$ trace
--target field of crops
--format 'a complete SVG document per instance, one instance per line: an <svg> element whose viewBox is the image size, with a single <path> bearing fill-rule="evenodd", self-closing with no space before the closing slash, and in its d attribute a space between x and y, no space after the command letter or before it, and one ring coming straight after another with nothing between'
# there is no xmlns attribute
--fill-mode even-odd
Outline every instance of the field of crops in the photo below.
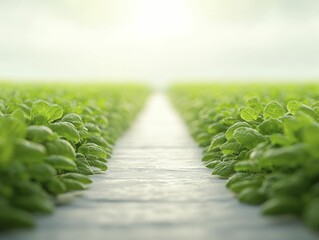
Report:
<svg viewBox="0 0 319 240"><path fill-rule="evenodd" d="M203 84L201 85L175 85L170 90L170 96L175 105L187 122L192 135L199 145L203 148L204 154L203 160L208 168L212 168L212 174L228 179L226 185L235 195L242 202L250 204L261 204L262 213L266 215L292 215L297 216L304 220L306 224L315 229L319 229L319 89L319 85L296 85L289 84L273 85L268 84L250 85L233 85Z"/></svg>
<svg viewBox="0 0 319 240"><path fill-rule="evenodd" d="M138 85L59 85L24 84L24 85L1 83L0 100L0 230L5 229L34 226L34 214L48 214L53 212L57 196L70 191L86 189L92 180L86 176L107 170L106 162L111 156L113 145L117 139L129 125L143 105L149 91L146 87Z"/></svg>

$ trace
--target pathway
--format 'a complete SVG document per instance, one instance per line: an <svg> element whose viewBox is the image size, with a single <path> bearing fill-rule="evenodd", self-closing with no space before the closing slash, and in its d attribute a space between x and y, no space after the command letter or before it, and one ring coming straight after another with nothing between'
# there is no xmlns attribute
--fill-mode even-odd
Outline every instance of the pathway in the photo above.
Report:
<svg viewBox="0 0 319 240"><path fill-rule="evenodd" d="M185 126L164 95L156 94L150 99L148 104L136 122L117 144L113 157L109 164L109 170L104 174L93 176L94 182L88 191L83 192L83 196L77 199L68 205L58 207L54 215L49 217L41 217L36 230L16 232L5 236L0 236L0 239L40 240L67 239L88 239L97 240L137 239L194 240L209 239L220 240L229 239L242 240L277 239L283 240L304 239L318 239L318 235L313 234L299 222L292 219L280 218L269 218L260 216L258 207L253 207L238 203L225 187L225 182L211 175L210 170L205 168L200 161L201 153L199 149L188 134Z"/></svg>

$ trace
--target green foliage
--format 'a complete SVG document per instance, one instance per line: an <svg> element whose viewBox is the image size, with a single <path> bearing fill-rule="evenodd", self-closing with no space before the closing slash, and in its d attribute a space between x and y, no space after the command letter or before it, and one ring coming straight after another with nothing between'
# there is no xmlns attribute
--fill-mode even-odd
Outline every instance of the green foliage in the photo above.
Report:
<svg viewBox="0 0 319 240"><path fill-rule="evenodd" d="M10 229L32 227L35 223L33 215L37 213L48 214L53 212L57 195L72 191L84 190L93 181L85 175L91 175L107 169L106 161L111 155L114 143L119 136L128 128L129 124L142 106L148 94L148 89L143 86L135 85L99 85L95 86L83 85L76 86L58 85L18 85L3 83L1 85L0 100L0 230L6 230Z"/></svg>
<svg viewBox="0 0 319 240"><path fill-rule="evenodd" d="M93 156L91 155L103 158L105 158L107 157L107 153L106 152L103 148L98 145L94 143L85 143L79 147L78 152L83 154L86 157Z"/></svg>
<svg viewBox="0 0 319 240"><path fill-rule="evenodd" d="M45 143L45 146L49 155L61 155L67 157L71 159L75 159L75 150L71 143L66 140L62 139L56 139L56 140L49 142Z"/></svg>
<svg viewBox="0 0 319 240"><path fill-rule="evenodd" d="M65 173L67 174L62 174L61 176L62 178L66 178L73 179L85 184L89 184L92 183L92 180L86 176L82 174L74 173Z"/></svg>
<svg viewBox="0 0 319 240"><path fill-rule="evenodd" d="M71 113L67 113L69 114L64 115L62 119L60 119L64 122L68 122L72 124L78 129L82 127L83 126L83 122L81 116L77 115L79 114Z"/></svg>
<svg viewBox="0 0 319 240"><path fill-rule="evenodd" d="M245 107L241 109L240 114L241 118L246 121L252 121L257 120L258 116L258 112L252 108L250 107Z"/></svg>
<svg viewBox="0 0 319 240"><path fill-rule="evenodd" d="M7 206L3 207L0 207L1 214L0 215L0 230L4 230L18 228L29 228L34 226L35 225L34 220L32 214L31 214L26 211L19 208Z"/></svg>
<svg viewBox="0 0 319 240"><path fill-rule="evenodd" d="M60 137L64 138L70 142L74 143L78 143L80 140L80 135L78 131L72 123L66 122L55 122L57 123L50 124L49 127L53 132L57 133Z"/></svg>
<svg viewBox="0 0 319 240"><path fill-rule="evenodd" d="M59 155L51 155L46 158L46 162L52 166L56 169L58 170L62 170L71 171L76 170L77 166L74 160L71 159L67 157Z"/></svg>
<svg viewBox="0 0 319 240"><path fill-rule="evenodd" d="M28 169L28 173L30 174L30 178L35 180L36 181L40 182L44 182L48 181L54 176L57 174L57 168L53 167L49 164L42 162L44 163L35 164L31 165ZM49 157L51 157L50 155Z"/></svg>
<svg viewBox="0 0 319 240"><path fill-rule="evenodd" d="M319 229L319 127L319 86L310 84L300 85L215 85L176 85L170 89L170 95L175 105L190 127L190 131L196 141L203 147L205 166L212 169L213 174L223 178L228 178L226 185L241 202L252 204L262 204L262 212L266 215L277 215L290 214L302 217L311 228Z"/></svg>
<svg viewBox="0 0 319 240"><path fill-rule="evenodd" d="M62 183L63 182L66 187L67 191L83 190L87 188L86 185L79 181L71 178L61 178Z"/></svg>
<svg viewBox="0 0 319 240"><path fill-rule="evenodd" d="M27 127L27 134L26 138L31 141L34 142L40 143L48 141L54 140L55 137L51 129L45 126L32 125Z"/></svg>
<svg viewBox="0 0 319 240"><path fill-rule="evenodd" d="M236 123L229 127L226 132L226 136L227 140L229 140L233 138L234 131L238 128L243 127L251 127L248 123L244 122L236 122Z"/></svg>
<svg viewBox="0 0 319 240"><path fill-rule="evenodd" d="M238 199L243 202L245 203L254 204L260 204L264 202L266 198L263 194L261 194L258 188L259 187L247 187L241 191L240 192L238 195Z"/></svg>
<svg viewBox="0 0 319 240"><path fill-rule="evenodd" d="M23 209L30 212L43 213L52 213L53 211L54 206L52 201L46 196L41 195L37 194L29 194L31 195L26 195L22 197L16 197L12 199L12 204L16 207Z"/></svg>
<svg viewBox="0 0 319 240"><path fill-rule="evenodd" d="M273 101L269 103L265 106L263 113L263 116L265 119L270 118L278 118L284 115L285 113L285 112L284 108L280 105L281 104L275 101Z"/></svg>
<svg viewBox="0 0 319 240"><path fill-rule="evenodd" d="M27 164L32 164L42 162L46 154L46 149L40 144L31 142L26 140L18 139L17 139L14 145L14 149L13 158L16 162L17 161Z"/></svg>
<svg viewBox="0 0 319 240"><path fill-rule="evenodd" d="M305 210L304 215L305 220L307 224L311 227L315 229L318 229L319 227L319 197L313 199L308 205Z"/></svg>
<svg viewBox="0 0 319 240"><path fill-rule="evenodd" d="M266 135L270 135L276 133L282 133L283 131L283 123L281 120L273 118L274 119L267 119L260 123L257 127L257 129L261 134Z"/></svg>
<svg viewBox="0 0 319 240"><path fill-rule="evenodd" d="M300 200L292 197L286 196L279 196L270 199L263 204L262 207L262 213L265 215L274 215L293 214L299 214L302 209L301 208L302 205Z"/></svg>
<svg viewBox="0 0 319 240"><path fill-rule="evenodd" d="M56 104L49 104L48 102L41 100L37 100L39 101L34 102L31 108L30 113L31 121L35 123L40 125L49 123L62 117L63 113L63 108L60 106Z"/></svg>
<svg viewBox="0 0 319 240"><path fill-rule="evenodd" d="M227 178L228 177L232 174L234 173L234 165L235 161L219 161L221 162L217 163L213 169L212 175L217 175L223 178Z"/></svg>
<svg viewBox="0 0 319 240"><path fill-rule="evenodd" d="M233 136L234 138L240 145L249 149L253 149L255 147L260 143L266 141L267 139L256 130L251 128L244 127L240 127L235 130Z"/></svg>

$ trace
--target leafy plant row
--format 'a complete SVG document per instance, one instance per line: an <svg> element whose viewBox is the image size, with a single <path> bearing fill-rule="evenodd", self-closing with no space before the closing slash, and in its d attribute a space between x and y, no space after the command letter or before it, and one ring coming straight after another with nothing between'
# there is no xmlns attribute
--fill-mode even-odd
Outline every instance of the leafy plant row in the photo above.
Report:
<svg viewBox="0 0 319 240"><path fill-rule="evenodd" d="M0 93L0 230L23 227L30 227L34 225L34 214L47 214L53 212L57 195L72 191L86 189L87 185L91 183L91 179L87 176L107 170L106 162L111 156L113 144L130 123L142 106L148 94L148 89L138 85L96 85L92 86L86 85L69 86L65 85L42 85L38 84L18 85L2 83Z"/></svg>
<svg viewBox="0 0 319 240"><path fill-rule="evenodd" d="M310 84L298 85L245 85L207 85L177 85L171 88L170 93L172 100L188 124L193 137L204 150L204 155L202 159L207 167L212 169L212 174L224 178L228 178L226 185L235 195L242 202L250 204L262 204L262 213L266 215L294 215L300 217L312 228L319 229L319 86Z"/></svg>

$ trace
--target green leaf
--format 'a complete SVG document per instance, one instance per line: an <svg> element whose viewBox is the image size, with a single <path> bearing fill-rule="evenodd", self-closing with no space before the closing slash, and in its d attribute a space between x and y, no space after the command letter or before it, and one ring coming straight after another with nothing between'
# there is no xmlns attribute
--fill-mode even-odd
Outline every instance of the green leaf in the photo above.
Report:
<svg viewBox="0 0 319 240"><path fill-rule="evenodd" d="M209 148L211 150L217 147L219 147L227 141L225 133L220 133L216 135L215 135L212 140L210 145Z"/></svg>
<svg viewBox="0 0 319 240"><path fill-rule="evenodd" d="M205 167L213 169L220 161L221 160L212 160L214 161L210 161L205 164Z"/></svg>
<svg viewBox="0 0 319 240"><path fill-rule="evenodd" d="M78 131L72 123L66 122L55 122L57 123L50 124L49 127L52 131L56 133L60 136L66 139L71 142L76 143L78 143L80 140L80 136Z"/></svg>
<svg viewBox="0 0 319 240"><path fill-rule="evenodd" d="M1 139L0 137L0 166L2 166L10 164L12 160L12 156L14 151L14 143L13 143L10 141L4 141L5 138Z"/></svg>
<svg viewBox="0 0 319 240"><path fill-rule="evenodd" d="M1 214L0 215L0 230L4 230L18 228L29 228L34 226L35 222L32 215L29 213L21 209L13 207L5 206L7 207L1 207L0 210Z"/></svg>
<svg viewBox="0 0 319 240"><path fill-rule="evenodd" d="M85 143L79 147L78 152L83 154L86 158L87 157L91 155L103 158L106 158L107 156L107 154L105 150L98 145L93 143Z"/></svg>
<svg viewBox="0 0 319 240"><path fill-rule="evenodd" d="M290 138L285 135L278 133L274 133L270 135L269 138L272 145L276 145L285 146L291 145L293 143Z"/></svg>
<svg viewBox="0 0 319 240"><path fill-rule="evenodd" d="M262 213L265 215L274 215L293 214L299 214L302 210L302 206L301 202L298 198L285 196L279 196L271 199L265 202L262 206Z"/></svg>
<svg viewBox="0 0 319 240"><path fill-rule="evenodd" d="M36 124L40 125L53 122L53 121L58 119L62 117L63 113L63 109L62 107L55 104L52 104L52 105L45 101L41 100L34 102L31 108L30 112L31 120Z"/></svg>
<svg viewBox="0 0 319 240"><path fill-rule="evenodd" d="M26 124L21 120L17 118L10 116L3 116L5 117L0 117L0 130L1 128L0 134L0 138L5 138L9 140L10 139L25 138L26 134Z"/></svg>
<svg viewBox="0 0 319 240"><path fill-rule="evenodd" d="M265 142L267 139L256 130L251 128L245 127L240 127L235 130L233 136L238 143L243 146L249 149L252 149L260 143L263 142Z"/></svg>
<svg viewBox="0 0 319 240"><path fill-rule="evenodd" d="M274 173L267 174L264 179L260 188L260 191L265 194L268 195L269 191L270 192L273 185L273 184L282 179L286 178L287 175L283 173L279 172L272 172Z"/></svg>
<svg viewBox="0 0 319 240"><path fill-rule="evenodd" d="M79 129L78 130L79 134L81 139L85 139L91 137L91 135L88 130L87 128L83 127Z"/></svg>
<svg viewBox="0 0 319 240"><path fill-rule="evenodd" d="M264 118L278 118L284 115L285 115L285 111L281 104L275 101L273 101L269 103L265 106L263 113Z"/></svg>
<svg viewBox="0 0 319 240"><path fill-rule="evenodd" d="M239 153L242 148L242 147L236 140L232 139L228 141L222 145L221 145L220 149L221 149L223 154L232 154Z"/></svg>
<svg viewBox="0 0 319 240"><path fill-rule="evenodd" d="M96 123L105 127L108 127L109 126L109 122L107 118L105 116L99 115L96 117Z"/></svg>
<svg viewBox="0 0 319 240"><path fill-rule="evenodd" d="M46 197L39 195L27 195L23 196L17 196L13 198L12 203L15 207L18 207L31 212L44 213L52 213L54 208L53 202L47 197Z"/></svg>
<svg viewBox="0 0 319 240"><path fill-rule="evenodd" d="M309 116L315 120L318 118L318 113L310 107L305 105L303 105L302 107L301 105L300 111L305 114Z"/></svg>
<svg viewBox="0 0 319 240"><path fill-rule="evenodd" d="M268 191L267 195L272 196L290 196L298 198L299 196L308 191L311 185L310 179L306 177L308 176L302 172L296 172L292 175L288 175L281 179L279 179L273 183Z"/></svg>
<svg viewBox="0 0 319 240"><path fill-rule="evenodd" d="M236 193L241 193L239 192L246 190L244 189L255 188L259 188L262 184L262 180L263 179L255 177L257 178L246 178L240 179L235 182L229 186L230 190Z"/></svg>
<svg viewBox="0 0 319 240"><path fill-rule="evenodd" d="M230 126L236 123L237 121L238 123L238 119L235 117L227 117L223 119L222 122L224 124L228 126Z"/></svg>
<svg viewBox="0 0 319 240"><path fill-rule="evenodd" d="M230 127L228 129L226 132L226 136L227 140L229 140L233 138L233 134L236 129L242 127L251 127L248 123L244 122L238 122L236 123Z"/></svg>
<svg viewBox="0 0 319 240"><path fill-rule="evenodd" d="M228 187L228 188L233 184L244 179L246 179L250 177L252 175L248 173L244 173L238 172L236 174L235 172L232 176L231 175L228 179L226 183L226 187Z"/></svg>
<svg viewBox="0 0 319 240"><path fill-rule="evenodd" d="M94 143L98 145L104 149L112 150L112 146L106 141L106 139L101 136L97 135L94 135L90 137L87 139L87 143L88 142Z"/></svg>
<svg viewBox="0 0 319 240"><path fill-rule="evenodd" d="M66 178L61 178L61 180L65 185L68 191L83 190L85 190L87 188L85 184L81 183L81 182L74 179Z"/></svg>
<svg viewBox="0 0 319 240"><path fill-rule="evenodd" d="M303 104L303 103L296 101L290 101L289 103L288 101L287 107L288 111L292 114L295 115L298 110L300 109Z"/></svg>
<svg viewBox="0 0 319 240"><path fill-rule="evenodd" d="M41 184L37 182L31 181L28 179L27 179L23 181L18 181L11 184L14 186L14 193L17 195L40 195L44 197L47 197L47 195L43 188L42 188Z"/></svg>
<svg viewBox="0 0 319 240"><path fill-rule="evenodd" d="M268 142L264 142L259 144L252 150L250 150L250 154L247 155L249 155L247 159L247 157L243 160L249 159L254 160L258 160L262 157L264 153L267 149L271 148L271 144L270 146Z"/></svg>
<svg viewBox="0 0 319 240"><path fill-rule="evenodd" d="M88 161L83 154L79 153L77 153L76 156L76 160L75 160L77 165L78 173L80 173L86 175L93 175L94 173L92 169L91 170L90 165Z"/></svg>
<svg viewBox="0 0 319 240"><path fill-rule="evenodd" d="M56 177L52 178L51 178L49 182L46 185L46 189L47 189L49 193L56 194L60 194L66 192L67 189L65 185L61 180Z"/></svg>
<svg viewBox="0 0 319 240"><path fill-rule="evenodd" d="M260 193L261 192L257 189L259 188L249 187L241 191L238 195L238 199L242 202L252 204L259 204L263 203L266 199L266 196Z"/></svg>
<svg viewBox="0 0 319 240"><path fill-rule="evenodd" d="M282 133L283 131L283 123L281 120L277 119L268 119L264 121L257 126L257 129L261 134L266 135L270 135L274 133Z"/></svg>
<svg viewBox="0 0 319 240"><path fill-rule="evenodd" d="M27 134L26 138L29 140L34 141L32 142L42 143L42 142L54 140L55 137L54 134L51 129L45 126L33 125L27 127Z"/></svg>
<svg viewBox="0 0 319 240"><path fill-rule="evenodd" d="M291 117L287 119L284 120L284 131L285 135L289 138L289 142L295 143L301 140L302 136L302 129L304 129L304 126L308 126L313 123L313 120L310 119L306 117L305 119L303 115L303 117L296 118L298 117Z"/></svg>
<svg viewBox="0 0 319 240"><path fill-rule="evenodd" d="M217 175L223 178L227 178L236 171L234 171L234 167L235 161L233 160L229 160L231 161L222 161L217 164L214 168L212 172L213 175Z"/></svg>
<svg viewBox="0 0 319 240"><path fill-rule="evenodd" d="M96 135L100 135L101 133L101 132L100 128L96 125L92 123L86 123L84 124L85 128L87 128L90 133Z"/></svg>
<svg viewBox="0 0 319 240"><path fill-rule="evenodd" d="M50 156L51 155L61 155L67 157L71 159L75 159L75 151L73 147L68 141L61 139L57 139L54 141L45 143L46 148Z"/></svg>
<svg viewBox="0 0 319 240"><path fill-rule="evenodd" d="M78 170L77 172L84 175L93 175L94 173L94 171L88 166L79 166L78 164Z"/></svg>
<svg viewBox="0 0 319 240"><path fill-rule="evenodd" d="M260 167L257 161L251 160L246 160L244 161L240 161L235 164L235 170L239 172L245 172L256 173L260 172Z"/></svg>
<svg viewBox="0 0 319 240"><path fill-rule="evenodd" d="M64 178L74 179L80 182L85 184L89 184L92 183L92 180L86 176L81 174L75 173L65 173L67 174L62 174L61 177Z"/></svg>
<svg viewBox="0 0 319 240"><path fill-rule="evenodd" d="M15 143L13 159L16 161L18 161L22 162L26 164L31 164L38 163L43 161L45 156L46 156L46 149L40 144L31 142L26 140L22 140L20 139Z"/></svg>
<svg viewBox="0 0 319 240"><path fill-rule="evenodd" d="M307 153L306 146L303 144L297 144L289 146L278 148L269 149L265 151L261 159L259 159L259 166L263 168L276 167L282 167L286 168L291 167L297 167L303 164L307 161L309 160L308 151Z"/></svg>
<svg viewBox="0 0 319 240"><path fill-rule="evenodd" d="M205 132L201 132L201 133L195 136L196 141L198 142L199 146L204 147L209 146L211 142L212 136L212 135Z"/></svg>
<svg viewBox="0 0 319 240"><path fill-rule="evenodd" d="M4 199L3 198L9 199L10 198L13 196L14 192L13 186L11 186L11 183L1 183L0 181L0 209L1 207Z"/></svg>
<svg viewBox="0 0 319 240"><path fill-rule="evenodd" d="M46 158L46 162L48 163L56 169L71 171L76 169L77 167L75 161L67 157L59 155L51 155Z"/></svg>
<svg viewBox="0 0 319 240"><path fill-rule="evenodd" d="M257 120L257 119L259 115L257 111L250 107L245 107L241 109L240 114L241 118L246 121L248 121L248 122Z"/></svg>
<svg viewBox="0 0 319 240"><path fill-rule="evenodd" d="M29 167L28 172L29 173L31 178L38 181L39 182L44 182L50 180L53 176L57 174L56 170L50 165L46 163L38 163L40 164L36 164Z"/></svg>
<svg viewBox="0 0 319 240"><path fill-rule="evenodd" d="M261 113L263 109L261 104L258 98L256 97L253 97L249 98L246 102L247 107L249 107L255 110L256 112Z"/></svg>
<svg viewBox="0 0 319 240"><path fill-rule="evenodd" d="M208 130L207 130L209 134L213 134L211 135L217 134L221 132L225 132L226 131L228 126L222 123L216 122L218 123L213 123L208 126Z"/></svg>
<svg viewBox="0 0 319 240"><path fill-rule="evenodd" d="M61 121L66 122L68 122L72 124L78 129L82 128L83 126L83 122L81 116L77 115L79 114L72 113L68 113L70 114L66 114L61 120Z"/></svg>
<svg viewBox="0 0 319 240"><path fill-rule="evenodd" d="M205 162L213 160L218 159L220 158L222 154L219 152L208 152L210 153L206 153L202 158L202 161Z"/></svg>
<svg viewBox="0 0 319 240"><path fill-rule="evenodd" d="M290 101L287 105L287 107L289 111L292 115L296 115L298 112L302 112L315 119L318 117L318 114L310 107L300 102L296 101Z"/></svg>
<svg viewBox="0 0 319 240"><path fill-rule="evenodd" d="M96 159L88 159L89 164L94 167L98 168L103 171L106 171L107 169L107 165L103 162Z"/></svg>
<svg viewBox="0 0 319 240"><path fill-rule="evenodd" d="M319 229L319 198L314 198L306 207L306 208L304 212L304 218L306 222L311 228L315 229Z"/></svg>
<svg viewBox="0 0 319 240"><path fill-rule="evenodd" d="M319 132L319 124L317 123L313 123L315 124L312 124L303 129L302 134L303 141L306 143L306 146L309 151L311 155L317 158L319 157L319 144L318 140Z"/></svg>
<svg viewBox="0 0 319 240"><path fill-rule="evenodd" d="M27 117L25 113L21 109L17 109L13 111L11 115L12 116L16 118L21 120L22 121L26 121L27 119Z"/></svg>

